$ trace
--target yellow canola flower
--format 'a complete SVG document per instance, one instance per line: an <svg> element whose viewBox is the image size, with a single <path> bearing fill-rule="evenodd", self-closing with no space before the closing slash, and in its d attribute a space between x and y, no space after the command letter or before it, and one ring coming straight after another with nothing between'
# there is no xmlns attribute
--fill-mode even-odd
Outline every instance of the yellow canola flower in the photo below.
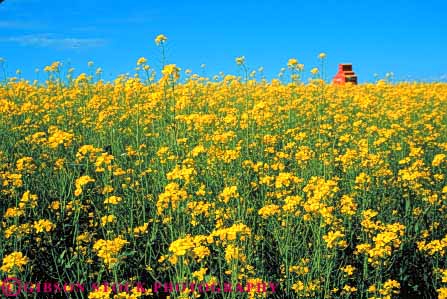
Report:
<svg viewBox="0 0 447 299"><path fill-rule="evenodd" d="M22 252L19 252L15 251L10 254L5 256L3 259L3 263L1 267L0 266L0 271L7 273L11 273L14 269L16 269L21 272L22 271L23 271L25 264L26 266L29 261L29 259L26 255L25 257Z"/></svg>
<svg viewBox="0 0 447 299"><path fill-rule="evenodd" d="M118 196L109 196L111 197L107 197L104 201L104 204L116 205L122 201L122 198Z"/></svg>
<svg viewBox="0 0 447 299"><path fill-rule="evenodd" d="M195 278L200 282L200 281L204 281L204 279L205 275L208 270L208 268L201 268L198 270L193 272L192 275Z"/></svg>
<svg viewBox="0 0 447 299"><path fill-rule="evenodd" d="M440 166L443 161L447 161L446 159L446 155L444 154L438 154L436 155L435 155L432 162L432 166L436 167Z"/></svg>
<svg viewBox="0 0 447 299"><path fill-rule="evenodd" d="M110 240L106 240L100 239L93 245L93 249L97 254L103 261L106 266L110 269L117 263L120 261L118 257L120 252L125 245L129 243L128 241L119 237L114 238L116 239Z"/></svg>
<svg viewBox="0 0 447 299"><path fill-rule="evenodd" d="M156 36L155 41L156 45L159 45L165 43L167 41L167 37L165 35L161 34L160 34Z"/></svg>
<svg viewBox="0 0 447 299"><path fill-rule="evenodd" d="M276 215L280 213L280 206L279 206L275 204L271 204L266 206L265 206L258 211L258 213L261 217L265 219L271 216L272 216Z"/></svg>
<svg viewBox="0 0 447 299"><path fill-rule="evenodd" d="M447 287L442 287L438 289L437 288L438 295L438 299L447 299Z"/></svg>
<svg viewBox="0 0 447 299"><path fill-rule="evenodd" d="M245 263L246 259L246 255L243 252L242 248L239 247L231 244L229 244L225 249L225 259L230 265L233 260L238 260L243 263Z"/></svg>
<svg viewBox="0 0 447 299"><path fill-rule="evenodd" d="M346 241L342 239L346 236L340 231L329 231L324 237L323 235L323 240L326 242L327 246L329 249L333 248L337 246L343 247L347 245Z"/></svg>
<svg viewBox="0 0 447 299"><path fill-rule="evenodd" d="M241 65L243 65L245 62L245 56L241 56L236 58L235 57L236 64Z"/></svg>
<svg viewBox="0 0 447 299"><path fill-rule="evenodd" d="M107 225L108 223L112 223L116 221L116 216L112 215L108 215L101 217L101 226L103 227Z"/></svg>
<svg viewBox="0 0 447 299"><path fill-rule="evenodd" d="M83 187L88 184L95 181L94 179L87 175L79 177L75 181L75 193L74 191L75 196L77 196L81 195L83 191Z"/></svg>
<svg viewBox="0 0 447 299"><path fill-rule="evenodd" d="M177 239L170 244L169 250L172 255L169 261L173 264L177 263L178 257L181 257L189 255L196 259L197 259L198 263L206 257L210 255L210 251L206 244L207 237L200 235L194 237L190 235L186 235L185 237Z"/></svg>
<svg viewBox="0 0 447 299"><path fill-rule="evenodd" d="M187 236L179 239L171 243L168 250L177 256L182 256L186 255L187 252L195 247L194 238L189 235Z"/></svg>
<svg viewBox="0 0 447 299"><path fill-rule="evenodd" d="M298 66L298 60L295 58L290 58L288 61L287 66L290 68L292 68L296 66L297 64Z"/></svg>
<svg viewBox="0 0 447 299"><path fill-rule="evenodd" d="M105 285L101 285L96 289L91 291L88 296L89 299L110 299L110 295L111 295L113 290L112 289L111 287L106 287Z"/></svg>
<svg viewBox="0 0 447 299"><path fill-rule="evenodd" d="M177 81L180 77L180 70L182 69L178 68L175 64L168 64L163 67L162 73L163 77L162 76L162 81L171 81L173 82Z"/></svg>
<svg viewBox="0 0 447 299"><path fill-rule="evenodd" d="M144 57L140 57L137 61L137 63L136 63L138 66L144 64L148 63L147 62L147 59Z"/></svg>
<svg viewBox="0 0 447 299"><path fill-rule="evenodd" d="M56 225L51 222L50 220L45 219L41 219L37 221L35 221L33 226L36 231L36 233L47 232L49 232L55 229Z"/></svg>

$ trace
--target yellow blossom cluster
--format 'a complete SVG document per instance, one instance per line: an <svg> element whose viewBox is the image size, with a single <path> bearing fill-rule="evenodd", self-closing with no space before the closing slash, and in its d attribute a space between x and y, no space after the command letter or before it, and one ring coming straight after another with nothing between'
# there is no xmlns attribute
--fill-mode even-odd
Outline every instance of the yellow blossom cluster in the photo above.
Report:
<svg viewBox="0 0 447 299"><path fill-rule="evenodd" d="M30 259L21 252L13 252L8 255L4 256L2 266L0 267L0 271L7 273L11 273L14 270L22 271L24 270L24 266L28 264L29 260Z"/></svg>
<svg viewBox="0 0 447 299"><path fill-rule="evenodd" d="M93 246L93 250L95 250L98 256L102 259L104 263L107 267L112 268L119 262L119 254L122 249L129 242L119 237L112 240L105 240L101 239L95 242Z"/></svg>

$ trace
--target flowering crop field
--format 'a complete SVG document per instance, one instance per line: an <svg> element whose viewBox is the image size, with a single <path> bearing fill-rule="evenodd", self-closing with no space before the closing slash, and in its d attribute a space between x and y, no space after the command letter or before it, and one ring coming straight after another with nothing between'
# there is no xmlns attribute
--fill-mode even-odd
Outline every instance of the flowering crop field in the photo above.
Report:
<svg viewBox="0 0 447 299"><path fill-rule="evenodd" d="M11 78L0 85L0 274L3 291L13 291L10 278L29 283L28 290L20 292L23 298L159 298L169 283L186 282L197 285L168 293L175 298L447 298L447 177L447 83L391 83L383 81L373 84L335 86L316 79L309 83L253 80L246 71L242 77L226 75L214 81L188 73L180 78L180 70L174 65L166 65L159 80L154 79L144 59L139 59L142 76L119 77L111 84L84 74L72 79L61 80L60 64L56 63L46 68L50 77L43 85ZM87 283L116 282L144 282L146 287L132 285L128 292L102 286L93 289L73 290L73 285L64 289L71 295L58 293L54 284L45 287L36 282ZM239 287L206 291L197 287L199 283L218 286L224 283ZM244 60L237 61L244 72Z"/></svg>

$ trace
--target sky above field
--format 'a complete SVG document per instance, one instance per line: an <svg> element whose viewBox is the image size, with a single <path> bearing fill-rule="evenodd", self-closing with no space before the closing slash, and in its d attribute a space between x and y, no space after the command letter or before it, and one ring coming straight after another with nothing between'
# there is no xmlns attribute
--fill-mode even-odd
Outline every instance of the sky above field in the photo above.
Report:
<svg viewBox="0 0 447 299"><path fill-rule="evenodd" d="M239 70L234 57L245 55L248 68L255 70L262 66L267 79L275 77L290 58L296 58L305 65L306 72L319 65L318 55L321 51L327 54L327 79L336 74L338 63L352 63L360 82L374 82L376 73L381 79L389 72L393 72L396 80L447 81L447 1L438 0L424 1L409 0L405 1L265 1L261 0L233 1L116 1L4 0L0 5L0 57L5 58L8 75L15 76L16 69L21 69L21 76L31 80L45 77L43 71L36 75L35 68L40 69L54 61L61 61L65 68L74 67L77 73L88 72L87 61L94 61L94 66L103 68L103 76L107 81L126 72L133 73L138 57L145 56L152 67L159 69L161 65L161 53L154 43L155 36L162 33L168 37L167 47L167 62L176 64L184 70L189 69L201 75L211 76L220 72L238 74ZM203 70L201 64L207 65Z"/></svg>

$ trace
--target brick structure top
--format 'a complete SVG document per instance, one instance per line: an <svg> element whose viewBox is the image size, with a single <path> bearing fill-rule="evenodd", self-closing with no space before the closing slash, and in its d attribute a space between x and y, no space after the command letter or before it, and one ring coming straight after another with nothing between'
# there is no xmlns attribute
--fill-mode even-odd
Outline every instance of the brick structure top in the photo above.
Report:
<svg viewBox="0 0 447 299"><path fill-rule="evenodd" d="M352 64L339 64L339 68L338 72L333 79L333 83L336 84L343 84L348 83L357 84L357 77L355 73L353 72L352 68Z"/></svg>

